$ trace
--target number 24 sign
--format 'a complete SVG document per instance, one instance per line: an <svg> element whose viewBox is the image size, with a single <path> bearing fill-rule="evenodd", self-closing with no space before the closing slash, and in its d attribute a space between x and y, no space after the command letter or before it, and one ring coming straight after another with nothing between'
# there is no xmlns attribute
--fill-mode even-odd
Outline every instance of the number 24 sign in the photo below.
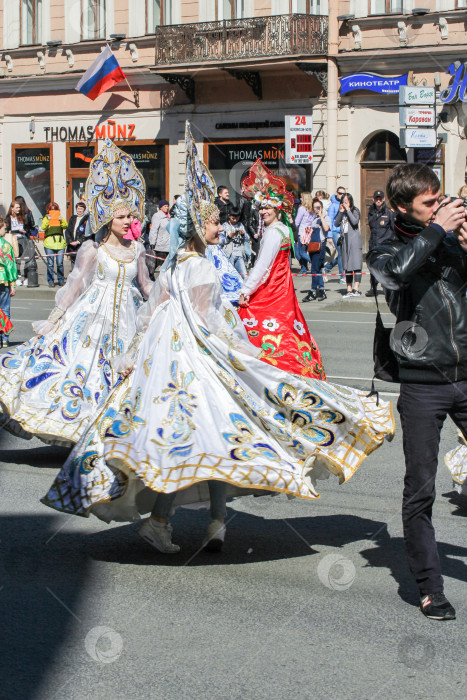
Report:
<svg viewBox="0 0 467 700"><path fill-rule="evenodd" d="M287 164L309 164L313 162L313 122L312 115L285 115L285 158Z"/></svg>

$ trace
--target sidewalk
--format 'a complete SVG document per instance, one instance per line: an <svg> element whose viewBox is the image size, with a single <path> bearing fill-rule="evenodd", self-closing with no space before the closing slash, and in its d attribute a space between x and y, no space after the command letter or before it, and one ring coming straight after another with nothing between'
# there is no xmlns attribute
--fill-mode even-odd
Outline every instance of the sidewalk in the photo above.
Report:
<svg viewBox="0 0 467 700"><path fill-rule="evenodd" d="M340 277L338 273L328 276L328 280L325 284L327 299L321 302L315 301L304 304L302 308L317 308L331 311L376 313L376 306L374 297L366 297L364 293L370 289L370 276L364 263L361 287L362 296L348 299L342 298L346 291L346 286L338 284ZM31 288L31 295L39 299L53 299L58 289L57 285L53 288L49 288L47 282L45 261L39 257L37 261L39 284L39 288ZM292 269L294 286L300 304L306 292L310 290L312 277L310 275L304 276L298 276L299 264L293 259ZM378 300L381 312L389 312L381 286L379 289ZM65 255L64 262L65 279L70 272L71 268L70 261ZM17 288L17 296L26 296L29 288L21 286ZM36 245L42 255L44 255L43 242L39 241Z"/></svg>

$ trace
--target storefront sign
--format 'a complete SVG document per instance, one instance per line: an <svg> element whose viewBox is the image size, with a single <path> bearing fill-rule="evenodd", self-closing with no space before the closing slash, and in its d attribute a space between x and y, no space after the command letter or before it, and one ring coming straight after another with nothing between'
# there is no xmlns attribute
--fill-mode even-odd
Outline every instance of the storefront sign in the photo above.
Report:
<svg viewBox="0 0 467 700"><path fill-rule="evenodd" d="M27 204L31 211L36 222L40 222L46 212L46 205L52 200L51 185L51 156L49 147L27 148L14 147L14 166L15 170L14 177L15 187L14 196L20 195L24 197Z"/></svg>
<svg viewBox="0 0 467 700"><path fill-rule="evenodd" d="M399 93L399 105L435 105L435 87L415 86L401 86Z"/></svg>
<svg viewBox="0 0 467 700"><path fill-rule="evenodd" d="M103 139L108 138L115 141L122 140L135 140L135 124L131 123L125 124L118 124L113 120L109 120L105 123L96 125L97 126L82 126L74 125L66 127L54 127L50 126L44 127L45 138L46 142L54 142L59 141L63 142L84 141L88 141L96 139Z"/></svg>
<svg viewBox="0 0 467 700"><path fill-rule="evenodd" d="M284 128L284 121L274 121L264 120L266 121L246 122L228 122L216 123L215 126L216 130L223 130L252 129L277 128Z"/></svg>
<svg viewBox="0 0 467 700"><path fill-rule="evenodd" d="M259 157L270 170L285 180L287 188L296 194L307 189L307 168L297 164L287 166L285 162L285 148L284 143L270 141L272 142L234 143L210 143L208 147L208 166L217 184L229 186L232 202L237 199L241 190L241 182L248 172L250 167Z"/></svg>
<svg viewBox="0 0 467 700"><path fill-rule="evenodd" d="M436 145L436 129L422 128L409 128L400 130L400 144L402 147L417 148L434 148Z"/></svg>
<svg viewBox="0 0 467 700"><path fill-rule="evenodd" d="M285 115L285 159L287 164L302 164L304 165L313 163L313 119L311 115Z"/></svg>
<svg viewBox="0 0 467 700"><path fill-rule="evenodd" d="M358 73L340 78L341 90L341 96L349 92L359 90L365 90L383 94L398 94L400 86L407 85L408 74L404 74L400 76L387 77L371 73Z"/></svg>
<svg viewBox="0 0 467 700"><path fill-rule="evenodd" d="M463 102L467 102L467 63L456 62L451 64L447 69L447 73L454 77L452 84L441 93L440 98L441 102L447 104L453 103L459 100Z"/></svg>
<svg viewBox="0 0 467 700"><path fill-rule="evenodd" d="M430 127L435 126L435 109L431 107L404 107L399 110L400 122L400 126L421 126Z"/></svg>
<svg viewBox="0 0 467 700"><path fill-rule="evenodd" d="M432 165L444 164L445 161L444 156L444 143L435 148L417 149L414 153L414 162L427 164Z"/></svg>

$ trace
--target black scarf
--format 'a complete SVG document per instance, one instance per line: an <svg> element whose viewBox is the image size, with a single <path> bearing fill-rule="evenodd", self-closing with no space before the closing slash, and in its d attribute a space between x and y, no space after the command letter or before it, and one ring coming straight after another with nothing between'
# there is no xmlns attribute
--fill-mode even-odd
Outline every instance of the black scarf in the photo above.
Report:
<svg viewBox="0 0 467 700"><path fill-rule="evenodd" d="M401 240L406 242L412 239L427 227L422 225L415 222L412 222L404 218L399 214L395 218L394 229L395 235Z"/></svg>

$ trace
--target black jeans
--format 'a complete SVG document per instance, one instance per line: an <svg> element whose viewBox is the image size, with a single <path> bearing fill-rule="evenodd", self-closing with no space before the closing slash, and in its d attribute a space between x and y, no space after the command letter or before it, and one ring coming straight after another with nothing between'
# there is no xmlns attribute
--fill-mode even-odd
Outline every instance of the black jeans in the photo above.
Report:
<svg viewBox="0 0 467 700"><path fill-rule="evenodd" d="M467 438L467 381L460 381L449 384L437 385L402 383L398 402L403 434L403 443L406 465L404 484L402 512L405 545L410 568L416 580L421 596L431 593L443 591L443 581L434 530L432 523L432 509L435 498L435 483L438 461L440 431L448 414Z"/></svg>

